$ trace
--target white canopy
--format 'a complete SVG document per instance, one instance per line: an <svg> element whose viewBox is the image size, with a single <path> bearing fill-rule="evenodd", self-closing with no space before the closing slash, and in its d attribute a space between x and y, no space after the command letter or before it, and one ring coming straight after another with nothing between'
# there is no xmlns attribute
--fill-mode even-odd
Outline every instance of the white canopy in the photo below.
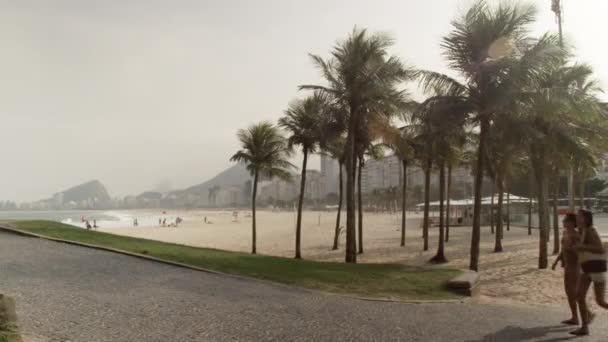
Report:
<svg viewBox="0 0 608 342"><path fill-rule="evenodd" d="M450 200L450 207L472 207L474 204L473 197L468 199L456 200ZM517 196L510 193L510 197L507 193L503 193L503 203L506 203L508 196L510 203L528 203L530 199L523 197ZM492 201L491 196L487 197L483 197L481 203L483 205L491 205ZM429 204L432 207L439 207L439 201L434 201ZM498 201L498 195L495 195L494 200L495 205ZM419 203L421 204L417 204L417 207L424 207L424 203ZM443 205L447 205L447 201L445 201ZM534 199L533 202L537 202Z"/></svg>

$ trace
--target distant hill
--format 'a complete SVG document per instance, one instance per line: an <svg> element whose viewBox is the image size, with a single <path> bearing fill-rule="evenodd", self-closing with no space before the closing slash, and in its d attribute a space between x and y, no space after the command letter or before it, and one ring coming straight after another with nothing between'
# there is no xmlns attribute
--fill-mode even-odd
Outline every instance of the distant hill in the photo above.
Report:
<svg viewBox="0 0 608 342"><path fill-rule="evenodd" d="M223 202L242 202L241 194L236 198L232 195L233 198L226 198L231 196L227 194L222 194L230 188L235 187L241 188L246 194L246 184L251 181L251 176L243 164L236 164L203 183L189 187L185 189L170 192L169 195L185 201L188 198L195 198L198 203L202 205L219 205L228 204ZM218 193L214 196L209 194L211 189L212 194L214 187ZM214 201L217 203L212 203Z"/></svg>
<svg viewBox="0 0 608 342"><path fill-rule="evenodd" d="M66 190L62 192L62 197L63 203L68 203L72 201L78 203L85 201L94 201L100 203L111 203L111 198L107 190L103 184L97 180L93 180L73 187Z"/></svg>
<svg viewBox="0 0 608 342"><path fill-rule="evenodd" d="M245 183L246 181L251 179L251 176L243 164L237 164L223 171L211 179L197 185L181 190L173 191L172 194L189 194L202 196L203 195L207 195L210 188L216 186L224 187L227 186L239 186Z"/></svg>

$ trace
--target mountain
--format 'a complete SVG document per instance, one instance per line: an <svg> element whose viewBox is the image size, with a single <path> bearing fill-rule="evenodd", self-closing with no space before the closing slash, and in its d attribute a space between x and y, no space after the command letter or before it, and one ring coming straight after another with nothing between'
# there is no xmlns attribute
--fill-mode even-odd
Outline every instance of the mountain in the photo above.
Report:
<svg viewBox="0 0 608 342"><path fill-rule="evenodd" d="M174 197L177 201L178 205L209 206L220 206L239 205L246 201L249 195L251 184L251 176L243 164L236 164L220 173L211 179L199 184L180 190L170 192L168 197Z"/></svg>
<svg viewBox="0 0 608 342"><path fill-rule="evenodd" d="M65 203L73 202L77 203L88 202L94 202L99 203L106 204L111 202L111 198L107 190L103 184L97 180L93 180L88 182L75 186L64 191L60 193L62 202Z"/></svg>

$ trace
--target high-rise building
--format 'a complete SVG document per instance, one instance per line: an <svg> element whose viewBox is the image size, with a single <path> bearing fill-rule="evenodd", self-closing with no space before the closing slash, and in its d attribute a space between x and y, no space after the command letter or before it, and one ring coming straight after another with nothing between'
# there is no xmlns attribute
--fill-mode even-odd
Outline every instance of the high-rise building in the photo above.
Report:
<svg viewBox="0 0 608 342"><path fill-rule="evenodd" d="M324 177L325 181L325 185L323 190L321 194L323 197L330 193L338 193L339 187L339 165L338 161L328 156L322 155L321 158L321 168L320 172L322 177Z"/></svg>
<svg viewBox="0 0 608 342"><path fill-rule="evenodd" d="M58 192L53 195L52 201L52 205L53 209L62 209L64 204L64 193L62 192Z"/></svg>
<svg viewBox="0 0 608 342"><path fill-rule="evenodd" d="M401 184L401 162L394 156L388 156L377 160L373 159L366 160L362 172L362 193L369 193L376 189L385 189L398 186Z"/></svg>

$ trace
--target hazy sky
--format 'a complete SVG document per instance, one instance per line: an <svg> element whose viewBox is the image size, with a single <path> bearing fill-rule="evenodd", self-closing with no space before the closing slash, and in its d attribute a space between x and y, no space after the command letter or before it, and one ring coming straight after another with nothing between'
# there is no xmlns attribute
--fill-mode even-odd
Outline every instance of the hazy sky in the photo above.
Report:
<svg viewBox="0 0 608 342"><path fill-rule="evenodd" d="M470 4L470 0L305 0L196 0L191 1L161 0L0 0L0 116L2 120L2 169L0 177L0 199L27 200L40 199L83 181L98 179L106 185L112 195L121 196L150 189L163 180L170 180L174 187L188 186L203 181L229 166L229 157L238 147L234 131L262 119L276 120L291 99L304 95L297 92L297 85L319 81L318 73L312 66L307 53L326 55L337 39L346 37L355 25L392 33L398 41L394 51L409 64L421 68L445 71L438 40L450 29L450 20ZM565 34L578 48L580 60L592 63L604 84L608 79L605 40L608 0L565 0ZM549 0L536 0L540 13L538 31L554 30L555 24Z"/></svg>

